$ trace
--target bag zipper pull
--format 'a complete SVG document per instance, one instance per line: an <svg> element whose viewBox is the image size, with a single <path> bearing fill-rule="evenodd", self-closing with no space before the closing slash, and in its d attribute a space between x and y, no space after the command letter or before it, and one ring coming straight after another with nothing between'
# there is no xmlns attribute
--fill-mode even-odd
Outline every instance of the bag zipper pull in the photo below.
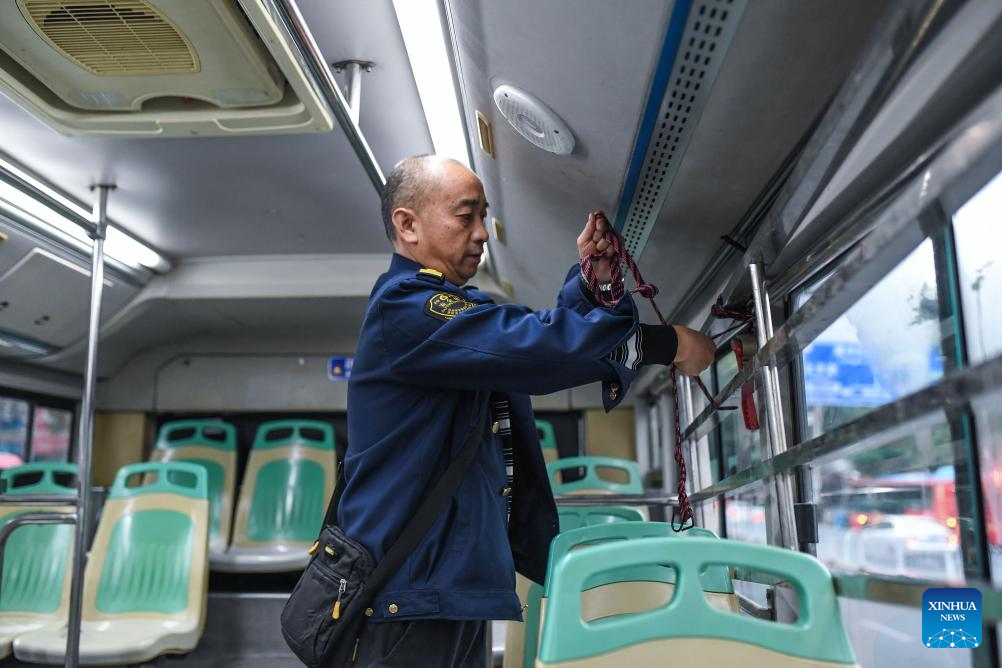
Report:
<svg viewBox="0 0 1002 668"><path fill-rule="evenodd" d="M309 548L308 553L311 556L315 554L319 546L319 541L315 541L311 547Z"/></svg>
<svg viewBox="0 0 1002 668"><path fill-rule="evenodd" d="M346 589L347 583L347 579L341 578L337 598L332 613L332 619L337 621L340 617L342 596Z"/></svg>

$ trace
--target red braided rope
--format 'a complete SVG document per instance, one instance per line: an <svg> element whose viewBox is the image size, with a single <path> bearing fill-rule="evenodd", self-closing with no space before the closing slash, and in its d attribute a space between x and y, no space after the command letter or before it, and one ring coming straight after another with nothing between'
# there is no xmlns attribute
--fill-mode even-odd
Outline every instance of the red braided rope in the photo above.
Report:
<svg viewBox="0 0 1002 668"><path fill-rule="evenodd" d="M662 326L669 326L654 299L659 293L658 287L644 280L636 263L625 247L619 234L607 223L604 238L612 249L610 254L599 253L581 258L580 263L582 275L597 302L606 307L613 306L623 295L625 290L622 275L622 265L625 263L637 286L629 292L648 298ZM674 457L678 470L678 506L673 512L672 527L677 533L693 527L694 515L686 492L686 467L682 451L683 433L681 427L676 365L670 366L670 372L674 409L675 446ZM713 338L722 336L750 322L755 317L744 310L723 304L721 299L711 309L711 314L718 318L728 318L737 321L735 325L716 334ZM595 260L609 259L611 272L610 291L608 298L602 291L593 265ZM710 404L717 410L736 410L737 406L722 406L717 403L699 376L694 376L694 380ZM676 516L680 522L676 526Z"/></svg>
<svg viewBox="0 0 1002 668"><path fill-rule="evenodd" d="M598 303L607 307L612 306L623 296L622 263L626 264L637 285L629 292L643 296L648 299L662 325L669 326L654 299L659 292L658 287L644 281L639 269L629 252L625 248L621 238L611 227L606 225L605 239L613 250L608 256L601 253L581 258L580 263L582 274L590 290ZM673 399L674 403L675 441L674 457L678 471L678 505L673 511L672 525L673 531L680 532L690 528L694 525L694 516L686 489L686 466L682 451L683 436L681 426L677 382L677 370L674 364L670 368ZM592 262L606 258L610 261L611 275L611 295L607 298L602 291ZM710 402L715 403L699 377L694 378Z"/></svg>

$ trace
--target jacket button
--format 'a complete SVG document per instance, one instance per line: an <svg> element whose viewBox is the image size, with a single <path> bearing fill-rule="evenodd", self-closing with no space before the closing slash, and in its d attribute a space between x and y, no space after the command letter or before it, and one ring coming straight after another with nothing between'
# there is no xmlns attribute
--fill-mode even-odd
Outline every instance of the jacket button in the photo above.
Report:
<svg viewBox="0 0 1002 668"><path fill-rule="evenodd" d="M503 497L507 497L511 496L512 492L512 488L510 487L506 487L502 489L501 494Z"/></svg>
<svg viewBox="0 0 1002 668"><path fill-rule="evenodd" d="M392 603L388 605L388 610L391 614L395 614L397 613L399 609L397 605L398 604Z"/></svg>
<svg viewBox="0 0 1002 668"><path fill-rule="evenodd" d="M367 608L364 612L365 616L369 617L373 616L374 612L375 611L371 608Z"/></svg>
<svg viewBox="0 0 1002 668"><path fill-rule="evenodd" d="M497 434L499 432L500 428L500 423L497 421L493 422L493 423L491 428L493 433Z"/></svg>

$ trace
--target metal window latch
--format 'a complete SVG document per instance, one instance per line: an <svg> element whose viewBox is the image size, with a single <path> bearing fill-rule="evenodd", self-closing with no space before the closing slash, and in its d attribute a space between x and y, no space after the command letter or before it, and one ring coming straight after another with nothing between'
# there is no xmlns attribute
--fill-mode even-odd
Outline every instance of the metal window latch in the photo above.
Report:
<svg viewBox="0 0 1002 668"><path fill-rule="evenodd" d="M810 503L794 503L794 514L797 536L800 543L818 543L817 505Z"/></svg>

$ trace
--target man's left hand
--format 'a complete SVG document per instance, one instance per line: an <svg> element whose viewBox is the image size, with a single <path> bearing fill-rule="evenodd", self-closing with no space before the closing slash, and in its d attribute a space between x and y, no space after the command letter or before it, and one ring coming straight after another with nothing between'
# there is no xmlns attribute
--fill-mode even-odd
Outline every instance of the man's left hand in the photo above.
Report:
<svg viewBox="0 0 1002 668"><path fill-rule="evenodd" d="M578 249L580 258L599 255L605 256L600 259L593 260L593 266L597 278L600 283L609 283L612 279L611 263L608 258L612 253L612 248L605 239L605 233L610 224L603 212L597 211L589 214L587 224L577 240Z"/></svg>

